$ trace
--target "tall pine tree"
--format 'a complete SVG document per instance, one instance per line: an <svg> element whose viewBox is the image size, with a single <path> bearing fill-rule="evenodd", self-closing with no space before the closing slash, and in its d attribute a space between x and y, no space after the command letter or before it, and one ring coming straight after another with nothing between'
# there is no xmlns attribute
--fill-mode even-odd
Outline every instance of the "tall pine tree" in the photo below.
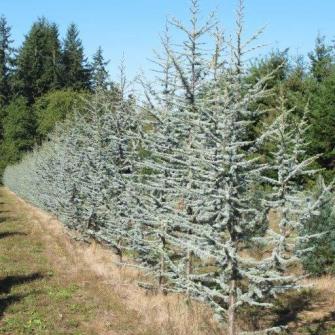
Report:
<svg viewBox="0 0 335 335"><path fill-rule="evenodd" d="M84 50L81 39L79 37L79 32L77 27L75 24L71 24L68 29L66 37L64 41L63 54L63 83L65 87L76 89L74 90L89 89L90 87L90 72L87 64L87 60L84 55Z"/></svg>
<svg viewBox="0 0 335 335"><path fill-rule="evenodd" d="M51 89L60 87L60 72L61 48L58 36L58 27L54 24L50 24L44 17L33 24L32 28L26 37L20 50L16 62L16 74L14 83L16 92L27 98L29 103L33 103L35 99Z"/></svg>
<svg viewBox="0 0 335 335"><path fill-rule="evenodd" d="M103 56L103 51L101 47L99 47L93 57L93 62L91 67L92 75L92 79L91 81L93 90L94 89L100 88L105 89L107 89L109 84L109 75L108 71L106 68L107 64L108 66L109 61L105 61L105 60Z"/></svg>
<svg viewBox="0 0 335 335"><path fill-rule="evenodd" d="M11 89L10 80L13 62L13 49L11 46L12 41L11 38L11 29L8 25L5 17L1 15L0 20L0 144L3 139L3 120L5 116L5 110L4 106L9 102L11 93Z"/></svg>
<svg viewBox="0 0 335 335"><path fill-rule="evenodd" d="M19 97L11 101L5 112L6 116L3 121L4 134L4 138L2 146L4 163L13 163L19 160L22 156L22 154L30 150L34 144L35 126L31 110L27 104L27 100L23 97Z"/></svg>
<svg viewBox="0 0 335 335"><path fill-rule="evenodd" d="M311 65L310 98L310 106L311 111L309 116L311 125L309 132L310 139L309 152L312 154L322 153L322 156L318 159L318 163L324 168L329 169L328 175L332 175L332 171L334 167L335 161L334 155L335 151L335 139L333 130L335 119L334 107L335 77L335 60L333 52L333 47L329 45L325 42L325 37L319 35L316 40L314 51L309 54Z"/></svg>
<svg viewBox="0 0 335 335"><path fill-rule="evenodd" d="M12 41L11 38L11 28L8 26L6 18L2 15L0 18L0 106L5 105L9 101L11 89L10 88L10 77L12 66L13 58L13 49L11 46Z"/></svg>
<svg viewBox="0 0 335 335"><path fill-rule="evenodd" d="M334 59L332 54L333 48L325 43L325 36L318 35L316 39L314 51L308 54L311 64L311 74L319 83L329 76L333 67L332 64Z"/></svg>

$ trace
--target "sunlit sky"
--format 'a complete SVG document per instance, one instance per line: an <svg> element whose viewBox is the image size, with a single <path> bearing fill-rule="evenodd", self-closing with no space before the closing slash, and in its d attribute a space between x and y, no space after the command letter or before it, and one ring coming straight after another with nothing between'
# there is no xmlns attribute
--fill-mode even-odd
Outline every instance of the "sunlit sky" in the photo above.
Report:
<svg viewBox="0 0 335 335"><path fill-rule="evenodd" d="M34 20L42 16L58 24L61 37L64 37L67 26L73 22L78 25L87 56L90 57L101 44L105 57L110 60L109 70L114 77L123 52L125 55L128 75L132 77L142 68L147 72L151 67L149 59L152 55L152 49L159 49L159 34L163 29L167 15L173 15L183 20L187 19L189 0L18 0L0 0L0 14L5 15L12 29L12 33L16 46L20 45ZM265 53L272 49L284 49L289 47L291 56L306 54L313 48L316 35L320 33L325 35L330 42L335 36L335 0L246 0L246 10L245 14L246 28L246 33L250 34L262 26L266 26L265 32L259 41L267 45L261 52ZM234 10L236 6L236 0L202 0L201 5L203 15L218 7L220 19L228 32L234 28Z"/></svg>

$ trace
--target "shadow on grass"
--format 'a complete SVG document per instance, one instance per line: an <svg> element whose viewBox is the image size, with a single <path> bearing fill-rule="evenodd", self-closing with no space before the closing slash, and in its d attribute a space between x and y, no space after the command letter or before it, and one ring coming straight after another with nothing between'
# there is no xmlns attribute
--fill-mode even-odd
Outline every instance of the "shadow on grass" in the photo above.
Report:
<svg viewBox="0 0 335 335"><path fill-rule="evenodd" d="M4 314L4 313L9 306L13 304L22 300L27 295L18 294L15 294L0 298L0 319Z"/></svg>
<svg viewBox="0 0 335 335"><path fill-rule="evenodd" d="M4 212L1 212L0 210L0 223L2 223L11 222L17 219L16 215L12 216L8 214L14 213L10 211L8 211L7 215L5 214L6 215L1 215L2 214L4 214Z"/></svg>
<svg viewBox="0 0 335 335"><path fill-rule="evenodd" d="M291 330L299 325L299 329L303 320L300 320L300 314L301 312L313 310L315 301L315 292L309 289L298 292L292 292L284 294L277 298L271 310L260 307L251 307L249 306L243 311L241 324L244 330L252 331L256 331L277 326L288 326L290 331ZM311 333L310 335L316 335L317 333Z"/></svg>
<svg viewBox="0 0 335 335"><path fill-rule="evenodd" d="M29 234L22 232L9 231L7 232L0 232L0 239L1 239L13 236L26 236Z"/></svg>
<svg viewBox="0 0 335 335"><path fill-rule="evenodd" d="M319 319L306 319L299 317L299 313L307 311L319 310L323 304L323 299L320 298L316 292L310 289L307 289L300 292L282 297L276 304L275 313L276 317L273 324L276 325L290 325L290 329L295 331L298 330L307 335L329 335L335 333L335 309Z"/></svg>
<svg viewBox="0 0 335 335"><path fill-rule="evenodd" d="M0 280L0 293L9 293L11 290L13 286L21 285L27 283L43 279L44 277L45 276L38 272L27 275L18 275L8 276Z"/></svg>
<svg viewBox="0 0 335 335"><path fill-rule="evenodd" d="M314 293L310 290L301 290L303 291L285 295L278 299L275 306L274 310L275 314L274 326L285 325L293 321L298 321L298 314L301 312L310 310L314 307L312 305L314 298Z"/></svg>
<svg viewBox="0 0 335 335"><path fill-rule="evenodd" d="M45 277L40 273L36 272L28 275L19 275L7 276L0 280L0 294L5 295L0 298L0 319L4 314L4 313L8 307L15 303L19 302L29 294L11 294L7 295L11 290L14 286L20 285L42 279Z"/></svg>

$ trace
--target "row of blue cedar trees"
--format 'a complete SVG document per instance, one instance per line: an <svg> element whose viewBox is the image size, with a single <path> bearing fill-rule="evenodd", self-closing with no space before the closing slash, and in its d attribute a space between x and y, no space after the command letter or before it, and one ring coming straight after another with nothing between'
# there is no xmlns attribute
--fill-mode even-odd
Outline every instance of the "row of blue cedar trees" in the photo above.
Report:
<svg viewBox="0 0 335 335"><path fill-rule="evenodd" d="M243 20L243 1L238 11L236 43L226 45L220 30L214 30L210 21L198 26L198 0L193 0L191 8L191 27L183 25L178 19L169 24L187 34L182 50L174 49L168 33L162 38L164 54L157 56L161 75L156 81L162 84L162 90L141 79L147 99L144 104L139 104L133 99L126 98L126 82L123 76L118 92L99 90L87 100L85 107L66 123L59 126L42 146L17 165L7 167L4 180L7 186L26 199L58 216L68 227L107 243L121 255L129 249L143 267L149 269L158 277L160 286L164 289L185 293L209 304L218 318L226 324L229 335L243 334L238 325L238 318L243 306L271 307L273 299L279 294L299 287L298 278L290 271L301 255L295 247L302 247L305 252L317 250L309 247L320 243L320 238L325 238L315 226L324 226L324 220L333 220L333 213L321 206L332 202L330 188L320 181L318 193L306 189L307 181L318 171L313 165L319 155L310 155L307 151L309 114L306 105L307 98L312 100L313 108L318 105L309 97L313 89L321 93L320 87L331 81L333 62L330 49L318 38L316 50L311 55L311 76L301 71L301 63L289 72L282 60L286 53L278 53L248 70L243 64L243 55L252 39L242 42ZM202 37L212 31L216 39L214 55L208 58L202 52ZM278 227L272 227L267 215L271 208L280 213ZM281 333L282 328L269 325L272 333ZM226 58L223 46L230 48L232 58ZM293 87L302 82L309 93ZM263 257L251 253L257 244ZM321 258L314 254L310 259L317 260ZM332 228L327 226L327 239ZM265 126L257 120L268 121Z"/></svg>
<svg viewBox="0 0 335 335"><path fill-rule="evenodd" d="M106 67L107 63L104 59L101 47L96 51L91 62L87 61L77 27L74 23L69 26L64 41L60 39L57 25L49 22L43 17L32 25L21 46L17 49L13 48L13 41L11 37L11 28L3 15L0 19L0 151L1 155L0 166L0 175L6 164L14 162L21 158L22 153L30 150L36 142L40 142L51 129L56 121L64 118L79 99L80 93L93 91L96 86L109 87L108 74Z"/></svg>
<svg viewBox="0 0 335 335"><path fill-rule="evenodd" d="M42 142L53 128L56 122L64 119L73 112L74 107L82 104L82 98L91 93L99 86L113 91L117 88L110 81L106 67L108 62L104 60L102 49L98 49L90 64L87 60L77 27L73 24L69 26L65 39L61 42L57 26L43 18L34 23L20 48L14 50L10 27L3 15L0 19L0 176L7 165L19 161L23 154ZM250 83L256 82L258 78L276 69L266 86L278 94L280 90L284 92L288 108L294 107L296 115L301 116L307 102L311 108L308 116L310 126L306 134L309 144L306 151L310 155L322 154L317 161L317 165L324 169L325 178L330 180L334 175L335 134L333 130L335 126L335 68L334 45L328 42L320 35L316 38L315 49L308 54L308 63L302 56L293 61L288 55L288 50L276 51L252 63L245 78ZM335 248L334 218L330 207L310 227L311 231L319 231L321 226L333 233L323 236L323 243L318 243L315 249L315 257L306 258L305 266L313 273L335 272L334 258ZM259 133L263 121L270 122L275 118L276 94L258 100L256 106L265 111L250 131Z"/></svg>

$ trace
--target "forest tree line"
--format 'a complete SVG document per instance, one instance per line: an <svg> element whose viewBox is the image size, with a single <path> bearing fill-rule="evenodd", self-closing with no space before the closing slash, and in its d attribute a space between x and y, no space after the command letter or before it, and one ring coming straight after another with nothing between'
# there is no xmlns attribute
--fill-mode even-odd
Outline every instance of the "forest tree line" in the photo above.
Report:
<svg viewBox="0 0 335 335"><path fill-rule="evenodd" d="M98 86L109 87L110 84L106 67L108 63L104 59L102 50L99 46L90 63L86 57L77 26L73 23L68 27L65 38L62 40L59 35L58 26L44 18L39 19L33 23L22 44L18 49L13 47L14 42L11 36L11 28L5 17L1 15L0 22L0 158L0 174L2 175L4 169L7 164L17 162L25 152L30 151L36 144L40 144L57 121L63 120L70 114L76 104L80 104L81 96L88 94Z"/></svg>
<svg viewBox="0 0 335 335"><path fill-rule="evenodd" d="M93 92L98 85L113 90L107 68L108 62L104 58L101 46L93 56L92 61L88 62L77 26L72 23L68 28L65 38L61 40L57 25L44 18L38 19L32 26L20 47L15 49L11 34L11 27L3 15L0 21L0 176L7 164L17 162L25 152L29 151L43 140L52 129L57 121L64 120L81 100L81 96ZM315 42L315 48L305 57L301 56L293 59L289 55L289 50L275 51L251 62L245 81L253 82L260 76L274 71L274 75L267 85L276 92L283 90L290 107L295 107L297 116L301 114L307 102L311 111L308 117L311 124L308 135L310 141L309 154L323 153L318 160L320 167L325 169L325 175L329 178L333 176L334 164L335 136L333 131L335 123L335 63L334 44L326 42L325 36L318 35ZM255 126L255 132L262 121L273 121L275 101L274 96L257 102L257 106L267 111Z"/></svg>

